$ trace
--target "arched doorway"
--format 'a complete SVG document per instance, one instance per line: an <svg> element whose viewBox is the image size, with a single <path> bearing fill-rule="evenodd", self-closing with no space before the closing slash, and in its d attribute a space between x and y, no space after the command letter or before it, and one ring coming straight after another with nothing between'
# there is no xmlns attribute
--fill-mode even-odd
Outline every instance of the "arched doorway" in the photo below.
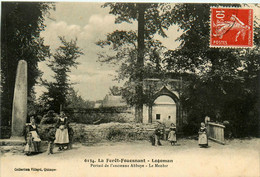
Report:
<svg viewBox="0 0 260 177"><path fill-rule="evenodd" d="M154 100L154 103L152 107L152 122L158 121L159 122L164 123L168 128L172 122L173 123L176 125L177 111L176 104L174 100L169 96L165 95L161 95Z"/></svg>
<svg viewBox="0 0 260 177"><path fill-rule="evenodd" d="M165 86L163 86L160 90L153 95L150 106L144 106L144 123L152 123L159 120L160 117L161 122L166 123L167 125L171 122L175 123L176 127L182 128L180 127L183 125L180 125L181 121L180 112L180 104L178 96L177 97L178 94L171 91Z"/></svg>

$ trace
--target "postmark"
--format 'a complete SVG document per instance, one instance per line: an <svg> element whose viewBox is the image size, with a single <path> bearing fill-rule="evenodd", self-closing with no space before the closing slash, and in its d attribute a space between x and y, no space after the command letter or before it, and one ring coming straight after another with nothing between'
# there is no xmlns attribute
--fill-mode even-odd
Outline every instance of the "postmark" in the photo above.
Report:
<svg viewBox="0 0 260 177"><path fill-rule="evenodd" d="M210 25L211 23L210 30L210 47L228 47L239 48L244 47L248 48L253 47L253 9L235 8L218 8L212 7L211 10Z"/></svg>

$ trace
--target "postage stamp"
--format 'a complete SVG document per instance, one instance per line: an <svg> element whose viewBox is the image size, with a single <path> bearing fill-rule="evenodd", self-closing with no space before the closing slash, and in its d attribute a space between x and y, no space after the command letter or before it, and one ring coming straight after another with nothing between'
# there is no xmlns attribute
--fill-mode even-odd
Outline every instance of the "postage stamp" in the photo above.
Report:
<svg viewBox="0 0 260 177"><path fill-rule="evenodd" d="M232 47L236 48L247 47L253 47L253 9L233 8L211 8L211 15L210 22L211 26L210 29L211 30L210 35L210 47Z"/></svg>

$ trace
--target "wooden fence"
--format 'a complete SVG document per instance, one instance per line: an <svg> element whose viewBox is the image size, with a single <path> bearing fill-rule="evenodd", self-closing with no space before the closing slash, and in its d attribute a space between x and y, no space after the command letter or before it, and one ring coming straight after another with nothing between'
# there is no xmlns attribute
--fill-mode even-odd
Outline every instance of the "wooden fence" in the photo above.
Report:
<svg viewBox="0 0 260 177"><path fill-rule="evenodd" d="M207 126L208 134L209 139L210 139L224 145L225 143L224 134L224 130L225 126L223 125L211 122L209 122Z"/></svg>

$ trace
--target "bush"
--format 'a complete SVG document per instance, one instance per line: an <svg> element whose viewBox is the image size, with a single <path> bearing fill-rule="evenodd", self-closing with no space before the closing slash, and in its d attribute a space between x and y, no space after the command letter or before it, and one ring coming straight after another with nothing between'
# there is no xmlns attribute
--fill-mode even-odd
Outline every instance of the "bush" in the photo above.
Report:
<svg viewBox="0 0 260 177"><path fill-rule="evenodd" d="M124 140L126 136L126 133L124 132L120 129L116 129L113 127L111 127L111 129L110 127L107 135L107 139L111 141L112 140Z"/></svg>
<svg viewBox="0 0 260 177"><path fill-rule="evenodd" d="M84 128L80 128L79 131L74 134L74 141L77 142L83 143L84 142L88 142L89 138L87 134L85 133Z"/></svg>
<svg viewBox="0 0 260 177"><path fill-rule="evenodd" d="M193 121L189 122L190 123L184 125L183 128L184 135L188 136L192 136L193 135L198 134L199 126L200 128L200 123L194 122L196 121Z"/></svg>
<svg viewBox="0 0 260 177"><path fill-rule="evenodd" d="M40 122L40 124L55 124L56 123L58 119L58 115L55 113L53 113L55 112L51 110L49 111L48 112L48 113L44 115Z"/></svg>

